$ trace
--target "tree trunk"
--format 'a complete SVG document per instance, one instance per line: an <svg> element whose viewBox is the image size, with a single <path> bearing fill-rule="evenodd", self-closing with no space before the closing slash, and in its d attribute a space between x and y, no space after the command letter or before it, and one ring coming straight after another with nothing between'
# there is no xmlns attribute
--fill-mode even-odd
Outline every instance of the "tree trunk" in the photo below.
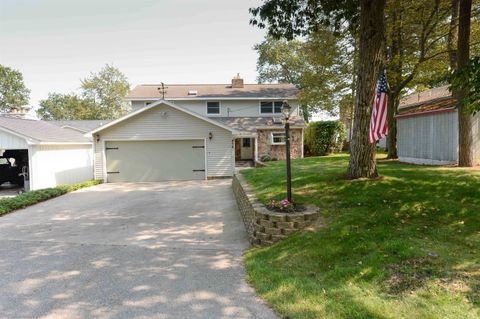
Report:
<svg viewBox="0 0 480 319"><path fill-rule="evenodd" d="M448 34L447 47L449 59L449 62L451 70L456 70L457 66L457 54L455 48L455 44L457 40L458 28L459 0L451 0L451 15L449 32Z"/></svg>
<svg viewBox="0 0 480 319"><path fill-rule="evenodd" d="M347 172L347 178L351 179L362 178L362 177L371 178L378 176L376 164L376 144L369 144L368 137L369 127L372 110L372 100L383 57L384 27L384 13L386 0L361 0L360 11L360 19L359 60L357 78L357 85L354 117L353 136L351 143L351 151L349 165Z"/></svg>
<svg viewBox="0 0 480 319"><path fill-rule="evenodd" d="M461 167L470 167L474 165L473 154L472 118L472 116L463 107L460 102L466 95L466 92L462 90L458 90L454 92L454 96L458 101L458 115L459 137L459 152L458 165ZM470 24L471 14L472 0L460 0L458 33L457 56L457 65L459 69L467 65L469 61Z"/></svg>
<svg viewBox="0 0 480 319"><path fill-rule="evenodd" d="M397 137L397 129L395 116L399 99L399 96L391 92L388 94L387 107L387 121L388 125L387 146L388 153L387 158L390 159L395 159L398 157L397 152L396 135Z"/></svg>

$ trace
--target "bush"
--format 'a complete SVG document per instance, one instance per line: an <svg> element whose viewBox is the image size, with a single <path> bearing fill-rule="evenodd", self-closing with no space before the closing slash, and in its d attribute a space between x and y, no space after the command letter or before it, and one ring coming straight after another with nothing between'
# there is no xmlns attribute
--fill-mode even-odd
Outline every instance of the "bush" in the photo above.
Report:
<svg viewBox="0 0 480 319"><path fill-rule="evenodd" d="M70 185L60 185L56 187L37 190L23 193L15 197L11 198L0 199L0 216L6 214L15 210L23 208L67 193L83 188L92 186L101 183L101 181L93 180Z"/></svg>
<svg viewBox="0 0 480 319"><path fill-rule="evenodd" d="M309 123L305 131L304 141L305 145L305 154L312 156L321 156L341 151L345 140L346 134L345 127L343 123L339 121L319 121Z"/></svg>
<svg viewBox="0 0 480 319"><path fill-rule="evenodd" d="M260 161L262 162L277 161L277 158L273 157L272 158L269 154L265 154L261 156L260 157Z"/></svg>

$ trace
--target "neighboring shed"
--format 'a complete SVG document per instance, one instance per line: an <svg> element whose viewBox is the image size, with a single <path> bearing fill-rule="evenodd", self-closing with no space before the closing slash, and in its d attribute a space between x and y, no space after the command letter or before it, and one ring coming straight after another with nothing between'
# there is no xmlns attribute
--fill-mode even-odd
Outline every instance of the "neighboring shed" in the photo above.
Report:
<svg viewBox="0 0 480 319"><path fill-rule="evenodd" d="M90 132L95 142L95 178L110 182L148 182L170 180L192 180L232 176L234 168L233 143L233 129L223 124L190 111L169 102L160 100Z"/></svg>
<svg viewBox="0 0 480 319"><path fill-rule="evenodd" d="M28 178L25 188L31 190L52 187L62 184L70 184L93 179L93 153L91 140L80 133L72 130L67 130L44 121L23 119L7 116L0 116L0 156L5 155L11 156L28 169Z"/></svg>
<svg viewBox="0 0 480 319"><path fill-rule="evenodd" d="M410 96L403 100L400 106L397 117L397 140L399 161L427 165L441 165L456 164L458 161L458 115L456 107L456 101L451 95L446 86L421 93L423 94ZM474 143L474 156L477 163L480 161L480 116L477 114L474 118L472 127Z"/></svg>

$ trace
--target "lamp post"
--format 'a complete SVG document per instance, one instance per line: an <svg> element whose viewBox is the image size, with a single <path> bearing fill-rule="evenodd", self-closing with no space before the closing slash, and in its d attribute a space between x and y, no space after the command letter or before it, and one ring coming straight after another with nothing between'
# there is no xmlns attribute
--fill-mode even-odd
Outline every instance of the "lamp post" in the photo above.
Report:
<svg viewBox="0 0 480 319"><path fill-rule="evenodd" d="M289 122L291 114L291 107L288 103L287 101L283 101L282 109L283 117L284 115L285 127L285 135L286 157L286 165L287 187L287 201L292 202L291 178L291 170L290 147L290 124Z"/></svg>

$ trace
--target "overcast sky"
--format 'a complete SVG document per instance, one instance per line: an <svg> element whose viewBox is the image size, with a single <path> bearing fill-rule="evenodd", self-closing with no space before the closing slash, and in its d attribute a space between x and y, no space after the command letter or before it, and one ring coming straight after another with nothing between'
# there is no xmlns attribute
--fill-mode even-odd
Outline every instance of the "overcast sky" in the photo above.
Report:
<svg viewBox="0 0 480 319"><path fill-rule="evenodd" d="M91 71L97 71L107 63L112 64L125 73L132 85L147 83L227 83L238 71L248 84L256 81L256 54L251 47L263 39L264 32L249 25L249 8L258 4L258 0L68 0L0 0L0 64L15 68L23 73L26 85L31 91L30 104L36 106L39 100L46 98L49 92L69 93L78 89L81 78L88 76Z"/></svg>

